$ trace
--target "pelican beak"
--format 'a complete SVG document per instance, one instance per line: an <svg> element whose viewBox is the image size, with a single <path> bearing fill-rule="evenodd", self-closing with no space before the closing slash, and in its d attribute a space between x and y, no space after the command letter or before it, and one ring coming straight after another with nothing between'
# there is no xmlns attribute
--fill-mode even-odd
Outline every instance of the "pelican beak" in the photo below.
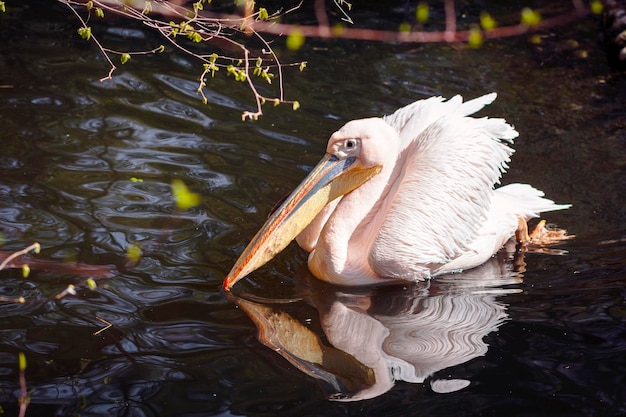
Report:
<svg viewBox="0 0 626 417"><path fill-rule="evenodd" d="M316 216L329 202L352 191L375 175L379 173L382 167L378 166L370 168L363 167L354 157L342 159L327 153L324 157L303 181L268 219L245 249L223 282L223 287L227 292L239 280L265 264L283 250Z"/></svg>

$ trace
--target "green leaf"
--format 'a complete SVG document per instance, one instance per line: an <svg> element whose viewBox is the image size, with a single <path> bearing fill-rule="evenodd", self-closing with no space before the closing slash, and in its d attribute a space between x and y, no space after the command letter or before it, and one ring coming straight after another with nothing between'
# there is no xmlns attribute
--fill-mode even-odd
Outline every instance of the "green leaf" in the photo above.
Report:
<svg viewBox="0 0 626 417"><path fill-rule="evenodd" d="M261 77L264 79L270 84L273 82L271 80L274 76L274 74L268 72L267 69L261 72Z"/></svg>
<svg viewBox="0 0 626 417"><path fill-rule="evenodd" d="M97 287L96 281L92 278L88 278L87 280L87 284L90 290L94 291Z"/></svg>
<svg viewBox="0 0 626 417"><path fill-rule="evenodd" d="M542 43L543 42L542 37L542 36L538 34L533 34L535 35L530 36L529 41L531 44L538 45Z"/></svg>
<svg viewBox="0 0 626 417"><path fill-rule="evenodd" d="M193 31L188 34L188 38L193 42L198 43L202 42L203 39L200 33Z"/></svg>
<svg viewBox="0 0 626 417"><path fill-rule="evenodd" d="M0 1L0 12L6 12L6 7L4 1Z"/></svg>
<svg viewBox="0 0 626 417"><path fill-rule="evenodd" d="M481 27L485 30L491 30L496 28L497 24L495 20L489 13L483 11L483 12L480 13L480 23Z"/></svg>
<svg viewBox="0 0 626 417"><path fill-rule="evenodd" d="M151 12L152 12L152 4L150 1L146 1L144 7L143 11L142 9L142 14L147 15Z"/></svg>
<svg viewBox="0 0 626 417"><path fill-rule="evenodd" d="M299 69L301 72L306 68L307 62L304 61L300 63L299 68Z"/></svg>
<svg viewBox="0 0 626 417"><path fill-rule="evenodd" d="M19 370L22 372L26 371L27 363L25 356L23 352L19 352L18 357Z"/></svg>
<svg viewBox="0 0 626 417"><path fill-rule="evenodd" d="M131 182L138 183L144 182L143 181L143 179L135 177L130 177Z"/></svg>
<svg viewBox="0 0 626 417"><path fill-rule="evenodd" d="M521 22L523 25L532 26L538 25L541 21L541 17L540 13L529 8L524 8L521 13Z"/></svg>
<svg viewBox="0 0 626 417"><path fill-rule="evenodd" d="M30 272L30 268L27 264L23 264L22 267L22 274L23 278L27 278L29 276Z"/></svg>
<svg viewBox="0 0 626 417"><path fill-rule="evenodd" d="M331 29L333 36L337 37L341 37L343 36L345 31L345 27L344 25L340 23L336 23Z"/></svg>
<svg viewBox="0 0 626 417"><path fill-rule="evenodd" d="M214 77L216 71L219 71L219 67L216 67L218 66L214 64L216 63L211 62L209 66L209 70L211 71L211 76Z"/></svg>
<svg viewBox="0 0 626 417"><path fill-rule="evenodd" d="M236 67L230 64L227 68L227 75L233 75L236 81L238 81L243 82L247 80L247 77L245 71Z"/></svg>
<svg viewBox="0 0 626 417"><path fill-rule="evenodd" d="M96 8L95 11L96 16L100 18L104 18L104 13L103 9L99 8Z"/></svg>
<svg viewBox="0 0 626 417"><path fill-rule="evenodd" d="M120 58L120 62L123 64L125 64L129 60L131 59L131 55L127 53L123 53Z"/></svg>
<svg viewBox="0 0 626 417"><path fill-rule="evenodd" d="M163 53L165 50L165 46L161 44L157 50L155 51L158 53Z"/></svg>
<svg viewBox="0 0 626 417"><path fill-rule="evenodd" d="M132 243L127 249L126 254L127 258L131 261L133 262L137 262L141 259L142 251L139 245L135 243Z"/></svg>
<svg viewBox="0 0 626 417"><path fill-rule="evenodd" d="M91 28L89 27L82 27L77 30L77 31L80 36L85 40L89 40L91 37Z"/></svg>
<svg viewBox="0 0 626 417"><path fill-rule="evenodd" d="M398 26L398 31L403 33L407 33L411 31L411 24L404 22L406 23L401 23L399 27Z"/></svg>
<svg viewBox="0 0 626 417"><path fill-rule="evenodd" d="M300 103L298 101L294 101L292 104L292 107L294 111L299 109L300 107Z"/></svg>
<svg viewBox="0 0 626 417"><path fill-rule="evenodd" d="M420 2L417 7L416 10L416 20L420 23L424 23L428 20L429 16L429 7L427 3L428 2Z"/></svg>
<svg viewBox="0 0 626 417"><path fill-rule="evenodd" d="M265 20L269 18L269 15L266 9L264 8L259 8L257 20Z"/></svg>
<svg viewBox="0 0 626 417"><path fill-rule="evenodd" d="M91 10L93 7L93 1L88 1L85 5L87 9L87 10Z"/></svg>
<svg viewBox="0 0 626 417"><path fill-rule="evenodd" d="M191 192L187 187L183 181L176 179L171 182L173 195L175 200L176 206L180 209L185 210L199 205L201 200L199 194Z"/></svg>
<svg viewBox="0 0 626 417"><path fill-rule="evenodd" d="M590 9L593 14L600 14L603 12L604 8L603 3L599 0L592 0L590 3Z"/></svg>
<svg viewBox="0 0 626 417"><path fill-rule="evenodd" d="M483 37L482 33L479 28L475 25L473 25L470 29L469 33L468 44L471 48L479 48L483 43Z"/></svg>
<svg viewBox="0 0 626 417"><path fill-rule="evenodd" d="M304 45L305 39L304 35L301 30L295 29L291 31L286 40L286 45L289 50L294 51L298 50Z"/></svg>

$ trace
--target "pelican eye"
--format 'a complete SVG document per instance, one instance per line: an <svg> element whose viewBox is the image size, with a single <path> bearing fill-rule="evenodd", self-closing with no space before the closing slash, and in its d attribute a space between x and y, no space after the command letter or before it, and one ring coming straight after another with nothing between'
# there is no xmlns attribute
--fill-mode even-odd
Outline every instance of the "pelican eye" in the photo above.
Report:
<svg viewBox="0 0 626 417"><path fill-rule="evenodd" d="M360 146L360 139L354 138L349 138L344 140L337 143L335 149L335 154L338 158L343 159L352 156L358 155Z"/></svg>

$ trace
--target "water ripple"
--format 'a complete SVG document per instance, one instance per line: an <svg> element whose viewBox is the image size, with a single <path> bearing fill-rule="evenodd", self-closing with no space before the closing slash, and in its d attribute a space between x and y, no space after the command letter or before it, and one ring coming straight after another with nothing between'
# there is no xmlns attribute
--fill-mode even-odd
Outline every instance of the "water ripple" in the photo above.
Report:
<svg viewBox="0 0 626 417"><path fill-rule="evenodd" d="M147 92L154 92L154 88L144 80L135 76L130 72L119 72L111 79L101 83L98 79L94 79L90 86L96 90L122 90L131 91L135 94L138 92L146 93Z"/></svg>
<svg viewBox="0 0 626 417"><path fill-rule="evenodd" d="M158 74L156 73L152 76L169 87L189 97L193 97L195 101L198 100L197 90L198 86L198 82L166 74ZM204 89L204 93L209 103L213 103L225 107L242 111L246 109L244 106L230 97L218 93L205 87Z"/></svg>
<svg viewBox="0 0 626 417"><path fill-rule="evenodd" d="M201 112L188 105L169 99L162 98L154 102L141 103L140 105L134 105L129 101L124 99L120 99L121 103L137 111L141 111L151 113L160 114L172 117L178 120L186 120L184 121L195 123L207 128L213 126L216 122Z"/></svg>

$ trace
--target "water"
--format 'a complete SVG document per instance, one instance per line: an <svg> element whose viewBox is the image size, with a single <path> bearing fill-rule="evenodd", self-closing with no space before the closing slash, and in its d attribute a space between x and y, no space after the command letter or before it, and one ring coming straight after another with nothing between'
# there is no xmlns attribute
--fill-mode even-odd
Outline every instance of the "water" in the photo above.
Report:
<svg viewBox="0 0 626 417"><path fill-rule="evenodd" d="M539 47L517 38L492 43L476 51L446 46L408 46L312 41L298 53L285 53L286 58L310 60L306 72L288 74L287 95L302 102L301 111L271 107L258 123L241 123L239 115L253 104L248 90L219 77L209 83L209 105L202 105L195 93L197 74L186 57L175 55L132 59L107 83L97 81L108 71L95 50L75 36L75 22L60 11L42 15L26 3L20 21L1 15L0 110L2 149L0 157L0 227L4 251L12 252L38 240L43 248L27 280L15 269L0 272L0 298L24 297L28 303L0 303L0 404L7 415L16 415L19 393L18 352L27 358L28 415L263 415L267 416L338 415L493 415L616 416L626 414L626 272L624 181L626 82L608 71L591 20L549 33ZM312 281L305 267L306 256L294 245L240 286L253 300L225 296L219 289L221 281L271 208L321 158L328 135L348 119L388 113L413 100L433 95L474 97L492 90L500 95L487 114L506 117L521 133L505 182L529 182L558 202L574 204L572 209L546 216L578 237L562 246L563 257L530 252L514 259L499 259L463 278L439 280L409 288L340 290ZM171 179L180 179L203 197L201 206L185 211L176 210L170 188ZM379 331L376 339L338 338L361 325ZM129 245L142 247L139 264L128 265L126 255ZM78 286L77 294L55 299L70 283ZM130 32L136 42L150 42L150 33ZM276 330L282 327L308 342L296 342ZM367 350L375 360L365 369L357 364L369 361L358 350ZM99 284L92 292L85 283L90 276ZM338 312L344 312L346 328L338 327ZM392 366L396 383L384 371ZM276 353L261 342L283 349Z"/></svg>

